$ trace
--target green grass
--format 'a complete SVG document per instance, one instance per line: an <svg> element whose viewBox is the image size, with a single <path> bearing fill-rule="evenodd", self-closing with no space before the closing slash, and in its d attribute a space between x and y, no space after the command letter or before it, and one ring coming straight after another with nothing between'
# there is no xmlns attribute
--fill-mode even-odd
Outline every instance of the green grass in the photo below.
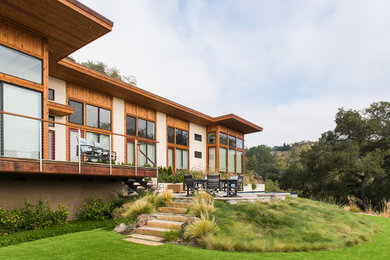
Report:
<svg viewBox="0 0 390 260"><path fill-rule="evenodd" d="M360 215L349 212L339 207L327 203L298 198L288 198L284 201L278 200L268 202L242 203L235 205L219 201L215 203L217 210L214 214L217 224L220 229L216 234L202 243L206 248L232 251L265 252L279 251L279 252L302 251L336 249L363 243L371 238L377 228L370 220Z"/></svg>
<svg viewBox="0 0 390 260"><path fill-rule="evenodd" d="M0 259L113 259L184 259L188 260L195 259L238 259L242 260L249 259L336 259L340 260L345 259L389 259L390 255L390 219L370 216L361 216L366 220L376 223L383 232L375 234L372 241L367 242L360 246L354 246L336 250L287 253L258 253L228 252L212 250L208 250L192 247L169 244L153 247L135 244L121 240L124 236L113 232L101 229L75 233L58 236L6 247L0 249Z"/></svg>

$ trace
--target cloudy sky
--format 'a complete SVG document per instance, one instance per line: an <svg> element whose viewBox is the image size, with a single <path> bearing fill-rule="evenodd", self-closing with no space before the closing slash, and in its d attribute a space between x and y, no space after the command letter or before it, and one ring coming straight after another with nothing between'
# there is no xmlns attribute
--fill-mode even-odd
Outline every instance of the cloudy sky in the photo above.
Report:
<svg viewBox="0 0 390 260"><path fill-rule="evenodd" d="M99 60L116 67L125 75L134 74L139 82L137 86L212 116L234 113L265 128L263 132L246 136L246 146L265 144L273 146L305 140L317 140L321 133L334 128L334 116L339 107L361 109L376 101L390 101L390 0L377 0L286 0L282 1L240 0L114 0L80 0L85 4L115 22L113 31L80 50L73 55L78 61Z"/></svg>

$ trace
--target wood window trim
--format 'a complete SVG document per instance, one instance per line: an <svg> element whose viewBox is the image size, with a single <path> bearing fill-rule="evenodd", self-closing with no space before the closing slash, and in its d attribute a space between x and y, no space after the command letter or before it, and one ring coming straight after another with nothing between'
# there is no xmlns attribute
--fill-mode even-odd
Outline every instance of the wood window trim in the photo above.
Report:
<svg viewBox="0 0 390 260"><path fill-rule="evenodd" d="M134 137L137 139L144 140L155 141L156 144L157 142L157 125L156 121L146 119L145 117L139 117L135 115L127 113L125 113L125 135L129 137ZM138 136L138 119L141 119L146 121L146 125L148 121L149 122L153 122L154 123L154 127L155 137L156 138L152 139L141 137ZM127 132L127 116L135 118L136 126L136 135L128 135Z"/></svg>
<svg viewBox="0 0 390 260"><path fill-rule="evenodd" d="M167 142L166 157L167 159L166 166L168 169L168 149L173 149L174 165L173 169L174 175L176 172L176 148L189 151L188 152L188 169L190 169L191 162L190 149L190 131L182 128L175 127L171 125L167 125L166 138ZM183 130L181 131L186 131L188 134L188 146L185 146L176 144L176 129ZM174 129L174 144L172 143L168 143L168 129L169 127Z"/></svg>

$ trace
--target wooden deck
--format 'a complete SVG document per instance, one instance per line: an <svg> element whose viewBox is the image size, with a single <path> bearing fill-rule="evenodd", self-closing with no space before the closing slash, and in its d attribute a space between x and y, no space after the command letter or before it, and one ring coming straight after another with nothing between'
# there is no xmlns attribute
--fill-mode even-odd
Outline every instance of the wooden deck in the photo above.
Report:
<svg viewBox="0 0 390 260"><path fill-rule="evenodd" d="M121 177L156 177L156 168L138 167L123 165L112 165L112 172L110 175L110 168L109 164L95 163L81 163L81 173L79 173L79 164L75 162L43 160L42 165L42 172L40 172L40 164L39 160L31 159L9 158L0 157L0 173L13 173L36 174L45 174L68 175L106 176Z"/></svg>

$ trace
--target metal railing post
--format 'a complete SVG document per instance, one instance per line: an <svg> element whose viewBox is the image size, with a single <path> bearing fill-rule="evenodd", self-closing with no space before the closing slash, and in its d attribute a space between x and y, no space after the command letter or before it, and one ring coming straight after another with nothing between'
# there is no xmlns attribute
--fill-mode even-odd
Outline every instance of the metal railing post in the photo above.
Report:
<svg viewBox="0 0 390 260"><path fill-rule="evenodd" d="M111 148L112 144L112 136L110 133L109 144L109 156L110 156L109 160L109 164L110 168L109 167L110 173L111 176L112 174L112 146Z"/></svg>
<svg viewBox="0 0 390 260"><path fill-rule="evenodd" d="M40 121L39 128L39 152L40 168L40 172L42 172L42 145L43 141L42 128L42 121Z"/></svg>
<svg viewBox="0 0 390 260"><path fill-rule="evenodd" d="M79 170L79 174L81 174L81 147L80 149L81 141L81 133L79 128L78 130L78 158Z"/></svg>

